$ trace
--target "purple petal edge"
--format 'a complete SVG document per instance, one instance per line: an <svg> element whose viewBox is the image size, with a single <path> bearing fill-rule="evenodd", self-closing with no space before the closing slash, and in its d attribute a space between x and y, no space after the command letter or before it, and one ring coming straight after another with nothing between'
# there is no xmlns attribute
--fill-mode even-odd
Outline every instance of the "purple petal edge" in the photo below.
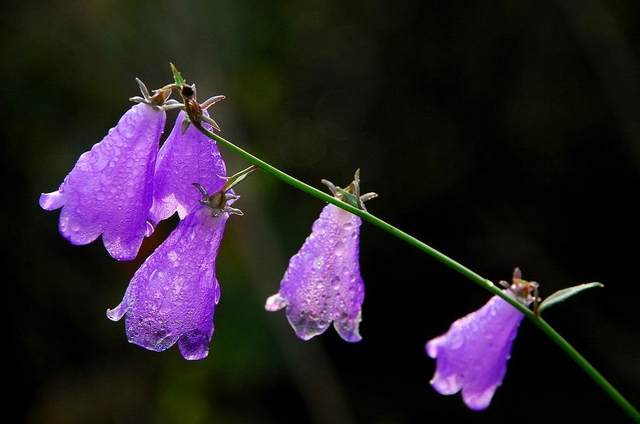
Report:
<svg viewBox="0 0 640 424"><path fill-rule="evenodd" d="M163 131L166 116L164 111L157 111L145 104L137 104L127 111L102 141L94 145L91 150L82 154L57 191L41 194L39 202L41 207L47 211L62 208L59 221L60 234L75 245L83 245L93 242L102 234L105 247L111 256L119 260L131 260L135 258L144 237L149 235L154 229L147 224L147 215L152 203L153 173L159 140Z"/></svg>
<svg viewBox="0 0 640 424"><path fill-rule="evenodd" d="M286 307L286 317L299 338L307 340L325 332L332 322L340 337L349 342L359 342L362 338L358 331L361 320L361 309L364 298L364 286L359 267L359 229L361 225L360 218L333 205L327 205L313 225L312 232L298 253L292 257L278 292L267 300L265 310L275 311Z"/></svg>
<svg viewBox="0 0 640 424"><path fill-rule="evenodd" d="M425 347L427 354L437 360L436 371L431 382L432 387L441 394L448 395L454 394L461 390L464 403L472 410L482 410L488 407L496 390L501 384L506 372L506 366L517 331L524 314L497 296L493 296L482 308L454 322L446 333L429 341Z"/></svg>
<svg viewBox="0 0 640 424"><path fill-rule="evenodd" d="M190 213L171 234L141 266L132 279L121 304L105 313L110 320L117 321L125 317L127 339L132 343L156 352L164 351L177 342L182 356L188 360L198 360L206 357L214 330L213 319L215 306L220 299L220 289L215 270L215 261L228 216L225 212L218 217L212 217L209 207L201 206Z"/></svg>

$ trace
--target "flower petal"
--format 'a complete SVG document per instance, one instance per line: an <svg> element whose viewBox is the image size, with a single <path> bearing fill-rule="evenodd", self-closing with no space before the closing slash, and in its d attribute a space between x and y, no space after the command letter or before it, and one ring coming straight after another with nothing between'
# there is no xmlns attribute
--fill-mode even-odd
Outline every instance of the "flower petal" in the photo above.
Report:
<svg viewBox="0 0 640 424"><path fill-rule="evenodd" d="M209 344L214 331L213 322L214 309L220 298L220 289L215 272L215 261L228 215L224 213L214 218L209 207L201 206L189 214L137 271L131 281L121 304L112 310L107 311L107 316L115 321L125 316L127 336L130 342L154 351L163 351L178 342L182 356L190 361L207 357Z"/></svg>
<svg viewBox="0 0 640 424"><path fill-rule="evenodd" d="M64 205L65 201L65 196L58 191L48 193L43 193L40 198L39 203L42 208L49 211L59 209Z"/></svg>
<svg viewBox="0 0 640 424"><path fill-rule="evenodd" d="M444 395L454 394L462 389L463 400L468 407L475 410L487 409L497 387L500 386L506 372L506 366L517 330L524 314L497 296L493 296L482 308L454 322L447 333L433 339L426 344L426 352L431 357L437 359L436 372L431 382L435 390Z"/></svg>
<svg viewBox="0 0 640 424"><path fill-rule="evenodd" d="M119 260L130 260L135 258L143 239L148 233L147 216L152 201L153 173L159 140L163 131L166 116L164 111L158 111L144 104L137 104L132 107L109 132L102 141L94 145L90 151L81 155L71 172L67 176L57 191L40 195L40 205L44 210L53 210L62 207L59 223L60 233L74 245L88 244L102 234L105 247L112 257Z"/></svg>
<svg viewBox="0 0 640 424"><path fill-rule="evenodd" d="M181 134L181 126L186 115L183 110L179 115L172 131L160 149L155 170L153 204L148 218L155 223L168 218L177 211L181 220L199 204L201 194L193 187L192 183L198 183L205 187L209 193L214 193L220 190L226 181L218 176L226 176L225 166L215 141L211 140L191 124L185 134ZM207 129L212 127L207 124L203 124Z"/></svg>
<svg viewBox="0 0 640 424"><path fill-rule="evenodd" d="M364 283L361 277L358 258L359 254L359 230L361 223L360 218L329 203L323 210L318 220L313 224L312 233L306 240L299 252L291 258L288 268L282 281L279 293L269 298L265 307L270 312L286 307L286 315L299 338L307 340L326 331L332 321L341 338L350 342L360 341L359 326L361 319L361 308L364 298Z"/></svg>

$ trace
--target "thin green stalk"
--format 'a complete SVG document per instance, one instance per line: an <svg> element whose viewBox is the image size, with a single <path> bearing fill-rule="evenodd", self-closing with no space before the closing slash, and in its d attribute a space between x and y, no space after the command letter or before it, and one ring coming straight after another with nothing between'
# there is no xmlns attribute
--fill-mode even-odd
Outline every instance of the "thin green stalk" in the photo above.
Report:
<svg viewBox="0 0 640 424"><path fill-rule="evenodd" d="M280 180L294 187L319 199L335 205L356 215L396 237L406 242L431 256L440 262L448 266L495 295L499 296L519 310L550 338L594 380L631 418L640 424L640 412L591 365L584 357L551 326L540 317L536 316L531 310L521 303L507 295L490 281L412 236L369 213L352 206L287 174L275 167L240 148L222 137L207 130L199 124L194 124L202 132L210 138L222 144L226 147Z"/></svg>

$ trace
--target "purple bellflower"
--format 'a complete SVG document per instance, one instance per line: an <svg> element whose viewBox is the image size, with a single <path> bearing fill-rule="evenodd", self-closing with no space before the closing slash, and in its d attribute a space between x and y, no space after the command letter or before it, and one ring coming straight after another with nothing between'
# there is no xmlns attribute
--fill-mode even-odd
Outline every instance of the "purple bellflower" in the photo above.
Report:
<svg viewBox="0 0 640 424"><path fill-rule="evenodd" d="M192 183L197 180L211 192L216 192L221 189L225 181L222 177L226 175L225 165L215 142L191 125L186 113L182 111L177 118L175 126L159 151L155 171L153 201L149 215L149 220L155 225L160 221L168 218L177 211L180 219L184 219L192 210L200 204L200 197L198 191L193 189ZM199 111L208 119L206 108L224 98L224 96L217 96L209 99L199 106ZM208 120L202 124L206 129L211 130L212 126ZM216 123L216 129L220 130Z"/></svg>
<svg viewBox="0 0 640 424"><path fill-rule="evenodd" d="M130 342L150 350L158 352L166 350L177 342L182 356L188 360L199 360L207 356L214 329L213 323L214 309L220 298L220 287L216 277L215 262L227 220L230 214L243 214L229 205L238 198L230 188L256 168L250 168L239 178L237 174L229 179L222 189L210 197L201 185L195 184L205 197L201 205L192 210L163 243L151 254L134 275L127 289L122 302L115 308L107 311L107 317L115 322L125 316L127 338Z"/></svg>
<svg viewBox="0 0 640 424"><path fill-rule="evenodd" d="M57 191L41 195L39 203L44 210L62 209L59 221L59 232L74 245L84 245L92 242L102 234L104 246L112 257L119 260L131 260L135 258L144 237L152 234L153 226L146 221L152 203L154 167L160 138L164 129L166 116L165 110L183 106L174 100L167 100L170 90L157 90L152 97L143 83L137 79L143 96L130 99L137 103L123 115L116 126L109 131L102 141L94 145L91 150L82 154Z"/></svg>
<svg viewBox="0 0 640 424"><path fill-rule="evenodd" d="M286 307L286 317L300 339L306 340L323 333L332 322L340 337L349 342L360 342L359 325L361 318L361 308L364 298L364 284L359 267L359 231L361 224L361 218L329 203L323 210L318 220L314 222L311 235L307 238L299 252L291 258L288 268L281 283L279 292L268 299L265 306L267 311L276 311ZM356 172L355 179L346 190L338 188L329 182L322 180L331 190L335 197L363 210L365 201L376 196L374 192L360 196L359 181L359 172Z"/></svg>
<svg viewBox="0 0 640 424"><path fill-rule="evenodd" d="M447 333L433 339L426 344L426 351L429 356L437 360L436 371L431 383L434 389L444 395L454 394L461 390L464 403L472 410L482 410L488 407L497 388L501 384L506 372L506 366L517 331L524 314L498 296L494 296L482 308L454 322ZM528 306L533 300L531 292L537 293L537 283L522 280L520 270L515 268L512 285L502 281L506 294Z"/></svg>

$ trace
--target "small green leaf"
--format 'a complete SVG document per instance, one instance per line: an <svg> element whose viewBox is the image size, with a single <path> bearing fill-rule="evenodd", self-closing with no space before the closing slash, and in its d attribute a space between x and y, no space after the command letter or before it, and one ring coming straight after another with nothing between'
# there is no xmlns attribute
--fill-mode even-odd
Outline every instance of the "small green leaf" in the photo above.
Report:
<svg viewBox="0 0 640 424"><path fill-rule="evenodd" d="M184 84L184 79L182 78L180 73L174 65L174 64L170 62L170 64L173 74L175 82L177 85L181 85Z"/></svg>
<svg viewBox="0 0 640 424"><path fill-rule="evenodd" d="M565 300L585 290L596 287L603 287L603 284L596 282L592 282L571 287L560 290L552 294L546 298L542 301L538 308L538 313L541 313L545 309L549 307Z"/></svg>

